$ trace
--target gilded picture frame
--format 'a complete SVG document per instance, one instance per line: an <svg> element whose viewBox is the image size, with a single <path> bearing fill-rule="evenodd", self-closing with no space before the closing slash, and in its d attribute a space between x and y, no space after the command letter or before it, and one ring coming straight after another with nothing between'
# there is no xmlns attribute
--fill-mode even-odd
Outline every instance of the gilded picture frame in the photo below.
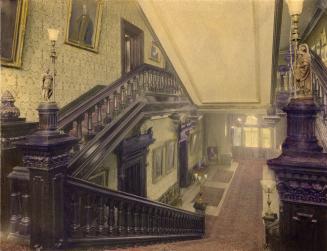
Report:
<svg viewBox="0 0 327 251"><path fill-rule="evenodd" d="M1 12L1 23L6 25L1 25L1 65L10 67L21 68L22 64L22 56L24 41L26 26L28 10L28 0L12 0L10 1L2 1Z"/></svg>
<svg viewBox="0 0 327 251"><path fill-rule="evenodd" d="M102 14L103 6L103 0L68 0L68 14L67 19L65 39L65 43L73 46L94 52L98 53L99 40Z"/></svg>

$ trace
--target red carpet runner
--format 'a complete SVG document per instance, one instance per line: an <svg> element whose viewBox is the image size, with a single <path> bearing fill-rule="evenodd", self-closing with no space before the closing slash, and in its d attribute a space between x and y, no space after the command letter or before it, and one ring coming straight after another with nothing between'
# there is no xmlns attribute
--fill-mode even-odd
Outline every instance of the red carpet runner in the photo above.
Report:
<svg viewBox="0 0 327 251"><path fill-rule="evenodd" d="M225 200L220 213L218 217L207 217L207 227L206 232L208 233L205 239L199 240L173 243L157 245L152 246L135 248L129 250L145 250L168 251L182 250L189 251L258 251L263 250L264 234L264 229L261 217L262 211L262 192L260 184L260 180L262 176L262 167L266 161L246 160L241 160L238 168L236 172Z"/></svg>

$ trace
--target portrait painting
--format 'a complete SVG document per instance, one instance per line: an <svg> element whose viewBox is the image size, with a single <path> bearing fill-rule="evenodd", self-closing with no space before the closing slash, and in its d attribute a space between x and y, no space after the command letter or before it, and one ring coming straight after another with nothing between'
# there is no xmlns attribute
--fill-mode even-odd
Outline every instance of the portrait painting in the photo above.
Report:
<svg viewBox="0 0 327 251"><path fill-rule="evenodd" d="M67 25L66 30L66 43L72 45L95 52L98 52L98 47L100 30L102 11L102 0L69 0Z"/></svg>
<svg viewBox="0 0 327 251"><path fill-rule="evenodd" d="M175 154L176 142L173 140L166 142L166 173L167 173L173 169L174 169L176 165L175 163L177 162L175 161L176 157Z"/></svg>
<svg viewBox="0 0 327 251"><path fill-rule="evenodd" d="M152 60L160 63L161 59L161 52L156 42L154 41L153 41L151 46L150 55L150 59Z"/></svg>
<svg viewBox="0 0 327 251"><path fill-rule="evenodd" d="M22 54L24 39L26 22L28 6L28 0L0 0L1 18L1 65L13 67L20 68L22 63Z"/></svg>
<svg viewBox="0 0 327 251"><path fill-rule="evenodd" d="M153 182L159 181L158 180L163 174L163 147L161 146L153 150Z"/></svg>

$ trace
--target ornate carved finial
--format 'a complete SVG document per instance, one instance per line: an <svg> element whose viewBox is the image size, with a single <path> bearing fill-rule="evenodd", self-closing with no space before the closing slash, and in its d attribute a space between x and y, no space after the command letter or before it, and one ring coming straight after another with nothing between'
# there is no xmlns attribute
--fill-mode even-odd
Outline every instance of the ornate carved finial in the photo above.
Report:
<svg viewBox="0 0 327 251"><path fill-rule="evenodd" d="M309 51L308 45L306 44L301 44L298 49L297 52L297 58L295 67L294 72L294 77L296 88L296 92L299 98L300 97L307 97L312 95L311 84L311 71L310 67L311 63L311 57Z"/></svg>
<svg viewBox="0 0 327 251"><path fill-rule="evenodd" d="M1 98L1 109L0 107L1 115L1 120L16 120L18 119L20 115L20 111L19 110L14 104L15 100L12 94L11 94L8 90L4 92Z"/></svg>

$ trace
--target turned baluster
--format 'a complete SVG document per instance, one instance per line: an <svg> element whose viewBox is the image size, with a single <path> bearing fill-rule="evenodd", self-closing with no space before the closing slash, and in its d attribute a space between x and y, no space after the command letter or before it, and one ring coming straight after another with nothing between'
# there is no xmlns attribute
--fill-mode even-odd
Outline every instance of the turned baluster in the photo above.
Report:
<svg viewBox="0 0 327 251"><path fill-rule="evenodd" d="M147 219L146 232L147 234L151 234L153 231L153 226L152 221L153 223L152 212L152 208L148 208L148 213L146 215Z"/></svg>
<svg viewBox="0 0 327 251"><path fill-rule="evenodd" d="M160 77L158 73L159 72L154 72L155 80L155 91L156 93L160 92Z"/></svg>
<svg viewBox="0 0 327 251"><path fill-rule="evenodd" d="M87 135L88 139L89 140L94 137L93 124L93 115L92 117L93 112L92 109L88 111L87 114L87 118L88 118L87 123L88 137Z"/></svg>
<svg viewBox="0 0 327 251"><path fill-rule="evenodd" d="M140 211L141 215L140 231L143 235L144 234L148 231L146 231L148 223L147 222L148 218L146 212L146 208L143 206Z"/></svg>
<svg viewBox="0 0 327 251"><path fill-rule="evenodd" d="M71 206L72 210L72 220L71 229L71 233L73 237L77 235L79 231L80 225L80 199L78 195L79 194L74 193L72 196Z"/></svg>
<svg viewBox="0 0 327 251"><path fill-rule="evenodd" d="M136 75L133 79L132 84L132 94L133 100L136 100L140 93L140 89L138 77Z"/></svg>
<svg viewBox="0 0 327 251"><path fill-rule="evenodd" d="M108 204L109 209L108 212L108 222L107 220L108 227L108 231L109 235L113 235L114 234L115 226L115 210L114 203L111 199Z"/></svg>
<svg viewBox="0 0 327 251"><path fill-rule="evenodd" d="M91 195L87 194L86 197L84 209L85 221L84 232L85 236L89 236L92 232L93 228L92 227L92 200Z"/></svg>
<svg viewBox="0 0 327 251"><path fill-rule="evenodd" d="M183 233L187 233L187 220L186 216L183 216L182 225L183 223L182 230L183 228Z"/></svg>
<svg viewBox="0 0 327 251"><path fill-rule="evenodd" d="M97 233L100 235L102 235L104 232L105 214L104 216L104 202L102 197L101 197L99 198L98 198L97 215Z"/></svg>
<svg viewBox="0 0 327 251"><path fill-rule="evenodd" d="M163 90L161 90L165 93L167 93L167 84L165 80L165 74L164 73L160 73L163 75L161 76L162 80Z"/></svg>
<svg viewBox="0 0 327 251"><path fill-rule="evenodd" d="M111 104L112 106L111 101L112 103L111 98L110 96L105 99L106 113L104 120L105 125L106 124L109 124L110 123L112 119L111 118Z"/></svg>
<svg viewBox="0 0 327 251"><path fill-rule="evenodd" d="M95 107L97 122L96 120L96 125L95 129L97 133L98 132L102 130L103 129L102 120L102 102L101 102L99 103L95 106Z"/></svg>
<svg viewBox="0 0 327 251"><path fill-rule="evenodd" d="M19 231L21 235L29 235L30 231L30 203L29 186L29 182L27 181L22 181L22 194L21 198L22 202L22 217L20 223L20 227L19 225L20 230Z"/></svg>
<svg viewBox="0 0 327 251"><path fill-rule="evenodd" d="M156 234L158 229L157 228L157 210L158 209L154 208L152 214L152 233L155 234Z"/></svg>
<svg viewBox="0 0 327 251"><path fill-rule="evenodd" d="M153 92L155 91L155 76L153 71L150 71L150 83L149 81L150 85L150 88L151 86L150 91Z"/></svg>
<svg viewBox="0 0 327 251"><path fill-rule="evenodd" d="M114 104L114 114L113 114L115 118L119 113L119 96L120 94L116 91L114 91L114 102L113 100Z"/></svg>
<svg viewBox="0 0 327 251"><path fill-rule="evenodd" d="M158 209L157 216L157 231L159 234L163 233L163 220L162 213L162 209Z"/></svg>
<svg viewBox="0 0 327 251"><path fill-rule="evenodd" d="M135 206L133 210L134 224L134 232L135 234L139 234L140 229L139 212L139 207L137 206Z"/></svg>
<svg viewBox="0 0 327 251"><path fill-rule="evenodd" d="M121 235L124 233L125 229L125 217L124 217L125 215L124 204L123 202L119 202L118 209L118 234Z"/></svg>
<svg viewBox="0 0 327 251"><path fill-rule="evenodd" d="M133 102L133 91L132 87L133 88L131 80L128 80L127 85L127 92L126 90L127 94L127 104L129 104Z"/></svg>
<svg viewBox="0 0 327 251"><path fill-rule="evenodd" d="M180 227L180 215L179 212L176 216L176 224L175 222L176 226L176 229L178 234L182 233L181 232Z"/></svg>
<svg viewBox="0 0 327 251"><path fill-rule="evenodd" d="M190 223L189 218L190 217L186 216L186 232L189 233L190 227Z"/></svg>
<svg viewBox="0 0 327 251"><path fill-rule="evenodd" d="M168 234L172 233L172 229L171 222L172 216L171 212L168 211L167 214L167 233L170 233Z"/></svg>
<svg viewBox="0 0 327 251"><path fill-rule="evenodd" d="M177 219L178 221L177 214L175 213L173 213L172 222L172 226L173 232L174 234L178 233L178 226L177 222L178 224Z"/></svg>
<svg viewBox="0 0 327 251"><path fill-rule="evenodd" d="M143 73L142 71L142 77L144 87L148 82L148 71L144 71Z"/></svg>
<svg viewBox="0 0 327 251"><path fill-rule="evenodd" d="M133 218L132 205L128 204L127 209L127 214L126 218L127 224L126 223L127 227L126 225L127 233L129 234L133 233Z"/></svg>
<svg viewBox="0 0 327 251"><path fill-rule="evenodd" d="M20 193L18 190L17 184L16 180L12 179L10 181L11 185L10 204L10 212L9 229L9 233L12 234L16 234L14 233L18 232L19 228L18 228L21 217L21 212L20 214L21 208Z"/></svg>
<svg viewBox="0 0 327 251"><path fill-rule="evenodd" d="M166 210L163 210L162 215L162 219L163 225L162 223L163 229L163 233L168 233L168 219Z"/></svg>
<svg viewBox="0 0 327 251"><path fill-rule="evenodd" d="M171 212L169 218L169 233L173 234L174 232L175 234L174 218L175 220L175 212Z"/></svg>
<svg viewBox="0 0 327 251"><path fill-rule="evenodd" d="M148 72L143 72L142 77L143 75L143 90L146 94L149 90L149 85L148 76Z"/></svg>
<svg viewBox="0 0 327 251"><path fill-rule="evenodd" d="M173 74L172 83L173 81L174 90L174 94L177 94L178 90L177 83L176 82L176 78Z"/></svg>
<svg viewBox="0 0 327 251"><path fill-rule="evenodd" d="M121 110L125 109L126 105L126 94L127 90L125 86L124 85L121 87L120 94L120 110Z"/></svg>
<svg viewBox="0 0 327 251"><path fill-rule="evenodd" d="M143 91L144 83L144 72L140 72L138 75L137 81L138 85L138 91L140 95L144 90Z"/></svg>

